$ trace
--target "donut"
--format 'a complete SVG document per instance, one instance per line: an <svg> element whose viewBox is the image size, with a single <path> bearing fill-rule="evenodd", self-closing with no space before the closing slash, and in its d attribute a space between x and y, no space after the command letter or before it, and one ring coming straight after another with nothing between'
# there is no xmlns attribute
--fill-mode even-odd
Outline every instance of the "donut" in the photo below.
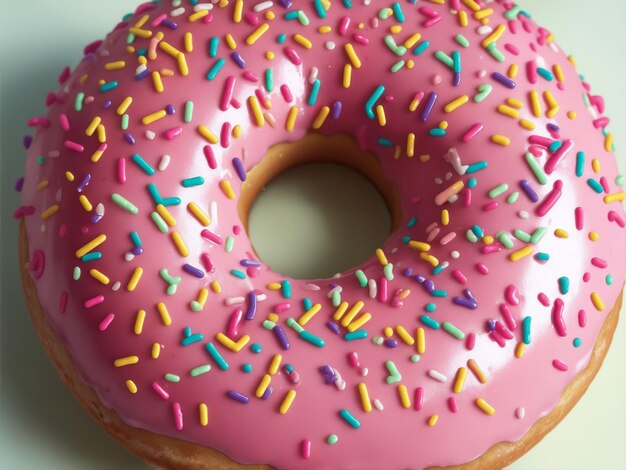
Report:
<svg viewBox="0 0 626 470"><path fill-rule="evenodd" d="M286 468L498 468L517 459L555 426L583 394L605 356L617 321L625 270L623 178L618 176L603 98L594 94L550 33L512 2L464 0L408 2L328 1L166 1L141 5L103 40L87 45L81 64L60 74L58 90L48 95L46 115L32 118L21 206L17 210L26 297L38 332L58 372L91 414L122 444L147 461L164 468L239 468L241 463ZM393 224L389 238L368 260L329 279L291 279L274 271L257 256L247 233L249 210L260 190L288 168L321 161L343 164L364 174L387 201Z"/></svg>

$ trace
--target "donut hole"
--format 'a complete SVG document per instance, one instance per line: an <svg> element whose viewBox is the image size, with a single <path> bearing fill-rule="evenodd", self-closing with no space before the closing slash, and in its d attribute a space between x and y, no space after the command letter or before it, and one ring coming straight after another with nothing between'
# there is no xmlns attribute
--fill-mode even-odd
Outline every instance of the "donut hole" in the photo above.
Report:
<svg viewBox="0 0 626 470"><path fill-rule="evenodd" d="M249 172L239 202L240 216L259 258L274 271L282 275L299 279L315 279L328 278L357 266L373 255L376 248L382 247L397 225L399 218L398 198L392 185L382 177L378 161L375 156L358 149L352 138L344 135L324 137L314 133L297 142L280 144L271 148L262 161Z"/></svg>

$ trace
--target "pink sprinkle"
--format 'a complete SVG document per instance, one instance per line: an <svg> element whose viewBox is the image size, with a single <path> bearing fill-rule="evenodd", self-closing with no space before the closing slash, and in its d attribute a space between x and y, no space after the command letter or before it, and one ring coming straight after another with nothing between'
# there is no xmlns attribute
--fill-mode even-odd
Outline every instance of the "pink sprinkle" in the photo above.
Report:
<svg viewBox="0 0 626 470"><path fill-rule="evenodd" d="M208 253L202 253L200 259L203 265L203 266L208 273L212 273L215 271L215 267Z"/></svg>
<svg viewBox="0 0 626 470"><path fill-rule="evenodd" d="M532 84L536 84L538 79L538 76L536 64L534 61L529 61L526 65L526 69L528 81Z"/></svg>
<svg viewBox="0 0 626 470"><path fill-rule="evenodd" d="M153 27L156 27L160 25L164 19L165 20L167 18L167 14L165 13L163 13L155 18L151 23L152 28Z"/></svg>
<svg viewBox="0 0 626 470"><path fill-rule="evenodd" d="M85 301L84 303L84 307L88 309L93 307L103 302L104 301L104 297L103 295L99 295Z"/></svg>
<svg viewBox="0 0 626 470"><path fill-rule="evenodd" d="M348 353L348 361L351 366L356 369L360 368L360 365L357 352L352 352Z"/></svg>
<svg viewBox="0 0 626 470"><path fill-rule="evenodd" d="M618 224L621 228L624 228L626 224L625 223L623 219L618 213L614 211L610 211L608 214L608 219L610 222L614 222Z"/></svg>
<svg viewBox="0 0 626 470"><path fill-rule="evenodd" d="M205 229L201 231L201 236L206 239L218 245L222 245L223 243L223 239L219 236L212 232L206 229Z"/></svg>
<svg viewBox="0 0 626 470"><path fill-rule="evenodd" d="M298 66L302 64L302 60L294 49L290 47L284 47L284 52L286 56L293 64Z"/></svg>
<svg viewBox="0 0 626 470"><path fill-rule="evenodd" d="M227 111L233 96L234 87L237 79L233 76L229 76L226 80L223 93L220 102L220 110Z"/></svg>
<svg viewBox="0 0 626 470"><path fill-rule="evenodd" d="M312 443L309 439L304 439L301 443L301 450L302 456L304 459L308 459L311 457L311 453Z"/></svg>
<svg viewBox="0 0 626 470"><path fill-rule="evenodd" d="M182 127L178 126L170 129L165 132L165 136L167 140L172 140L181 135L183 131Z"/></svg>
<svg viewBox="0 0 626 470"><path fill-rule="evenodd" d="M67 65L62 71L58 78L58 81L61 85L65 83L65 82L69 77L71 72L69 67Z"/></svg>
<svg viewBox="0 0 626 470"><path fill-rule="evenodd" d="M467 284L468 281L467 277L459 270L455 269L452 271L452 275L456 281L463 285Z"/></svg>
<svg viewBox="0 0 626 470"><path fill-rule="evenodd" d="M582 230L584 226L584 215L582 207L577 207L575 210L575 222L577 230Z"/></svg>
<svg viewBox="0 0 626 470"><path fill-rule="evenodd" d="M125 157L119 157L118 160L117 170L118 182L122 184L126 183L126 161Z"/></svg>
<svg viewBox="0 0 626 470"><path fill-rule="evenodd" d="M520 301L516 286L511 284L512 285L508 285L505 289L505 299L510 305L515 306L519 305Z"/></svg>
<svg viewBox="0 0 626 470"><path fill-rule="evenodd" d="M591 259L591 263L596 267L604 269L605 268L608 266L608 263L604 260L600 258L595 257Z"/></svg>
<svg viewBox="0 0 626 470"><path fill-rule="evenodd" d="M511 20L507 21L508 27L512 34L517 34L517 23Z"/></svg>
<svg viewBox="0 0 626 470"><path fill-rule="evenodd" d="M441 16L436 16L424 22L423 25L426 28L428 28L434 25L443 19L443 17Z"/></svg>
<svg viewBox="0 0 626 470"><path fill-rule="evenodd" d="M476 123L469 129L463 137L462 139L465 143L469 142L475 137L484 129L484 125L481 123Z"/></svg>
<svg viewBox="0 0 626 470"><path fill-rule="evenodd" d="M258 83L259 81L259 79L257 75L252 72L248 71L246 71L242 73L242 77L246 80L254 83Z"/></svg>
<svg viewBox="0 0 626 470"><path fill-rule="evenodd" d="M482 254L490 254L497 253L501 251L501 247L497 245L494 244L481 247L481 250L480 250Z"/></svg>
<svg viewBox="0 0 626 470"><path fill-rule="evenodd" d="M113 313L109 313L99 324L99 330L102 332L106 330L112 322L114 320L115 316Z"/></svg>
<svg viewBox="0 0 626 470"><path fill-rule="evenodd" d="M600 117L602 118L595 119L593 122L594 127L598 129L602 129L606 128L609 124L611 120L607 117Z"/></svg>
<svg viewBox="0 0 626 470"><path fill-rule="evenodd" d="M71 130L70 129L70 126L68 118L66 114L60 114L59 116L59 120L62 130L67 131Z"/></svg>
<svg viewBox="0 0 626 470"><path fill-rule="evenodd" d="M508 43L506 43L504 47L507 51L516 56L520 54L520 53L519 49L512 44Z"/></svg>
<svg viewBox="0 0 626 470"><path fill-rule="evenodd" d="M472 192L470 188L465 188L463 191L464 206L468 208L471 204L472 200Z"/></svg>
<svg viewBox="0 0 626 470"><path fill-rule="evenodd" d="M243 317L243 309L236 309L232 314L228 326L227 332L227 336L232 339L236 339L239 335L238 330L239 325Z"/></svg>
<svg viewBox="0 0 626 470"><path fill-rule="evenodd" d="M250 12L246 12L244 16L245 21L249 24L253 26L257 26L260 22L260 20L258 16Z"/></svg>
<svg viewBox="0 0 626 470"><path fill-rule="evenodd" d="M554 140L543 136L535 135L533 135L528 138L529 143L536 145L538 145L547 149L549 147L554 143Z"/></svg>
<svg viewBox="0 0 626 470"><path fill-rule="evenodd" d="M499 333L494 330L489 333L489 337L495 342L502 348L504 348L506 344L505 340L504 339Z"/></svg>
<svg viewBox="0 0 626 470"><path fill-rule="evenodd" d="M580 309L578 313L578 321L579 325L581 328L585 328L586 324L586 314L585 310Z"/></svg>
<svg viewBox="0 0 626 470"><path fill-rule="evenodd" d="M498 320L495 325L495 331L496 331L503 337L508 340L513 339L514 335L513 334L503 323Z"/></svg>
<svg viewBox="0 0 626 470"><path fill-rule="evenodd" d="M284 84L285 85L281 85L280 90L284 100L288 103L291 103L293 100L293 96L290 89L288 85Z"/></svg>
<svg viewBox="0 0 626 470"><path fill-rule="evenodd" d="M152 385L153 390L159 395L162 399L167 400L169 399L169 395L167 391L157 382L153 382Z"/></svg>
<svg viewBox="0 0 626 470"><path fill-rule="evenodd" d="M73 141L67 140L64 142L64 146L70 150L78 152L83 152L85 147Z"/></svg>
<svg viewBox="0 0 626 470"><path fill-rule="evenodd" d="M224 122L221 128L220 137L220 143L223 148L228 148L230 144L230 140L231 126L230 122Z"/></svg>
<svg viewBox="0 0 626 470"><path fill-rule="evenodd" d="M568 370L568 366L564 363L561 361L557 359L555 359L552 361L552 365L558 370L563 372Z"/></svg>
<svg viewBox="0 0 626 470"><path fill-rule="evenodd" d="M458 410L458 406L455 397L452 396L448 398L447 402L449 410L453 413L456 413Z"/></svg>
<svg viewBox="0 0 626 470"><path fill-rule="evenodd" d="M423 408L424 402L424 390L422 387L418 387L415 389L414 396L414 406L415 410L419 411Z"/></svg>
<svg viewBox="0 0 626 470"><path fill-rule="evenodd" d="M58 101L58 98L56 94L52 92L50 92L46 97L45 104L47 108Z"/></svg>
<svg viewBox="0 0 626 470"><path fill-rule="evenodd" d="M499 203L496 201L490 201L490 202L484 205L482 209L482 210L486 212L494 210L499 206Z"/></svg>
<svg viewBox="0 0 626 470"><path fill-rule="evenodd" d="M63 315L66 311L67 304L68 300L68 292L64 291L62 291L59 302L59 312Z"/></svg>
<svg viewBox="0 0 626 470"><path fill-rule="evenodd" d="M554 171L561 162L571 151L574 147L574 143L571 139L566 139L561 146L547 161L544 167L545 173L550 174L554 172Z"/></svg>
<svg viewBox="0 0 626 470"><path fill-rule="evenodd" d="M426 6L422 6L418 8L419 12L424 15L431 19L439 16L439 14L434 10Z"/></svg>
<svg viewBox="0 0 626 470"><path fill-rule="evenodd" d="M603 114L605 110L605 102L603 98L601 96L597 95L593 96L593 95L588 94L589 101L592 106L596 107L596 110L597 108L599 114Z"/></svg>
<svg viewBox="0 0 626 470"><path fill-rule="evenodd" d="M508 329L514 331L517 325L513 315L508 305L506 304L500 304L499 307L500 312L505 322Z"/></svg>
<svg viewBox="0 0 626 470"><path fill-rule="evenodd" d="M384 276L379 279L378 288L378 300L381 302L386 302L388 298L388 282L387 280Z"/></svg>
<svg viewBox="0 0 626 470"><path fill-rule="evenodd" d="M476 270L481 274L486 275L489 273L489 270L486 265L485 265L481 263L477 263L475 266Z"/></svg>
<svg viewBox="0 0 626 470"><path fill-rule="evenodd" d="M450 3L451 10L452 9L458 11L462 8L461 7L460 0L451 0Z"/></svg>
<svg viewBox="0 0 626 470"><path fill-rule="evenodd" d="M583 275L583 282L585 282L585 283L589 282L591 278L591 274L589 272L585 272Z"/></svg>
<svg viewBox="0 0 626 470"><path fill-rule="evenodd" d="M175 425L177 430L180 431L183 429L183 416L181 407L180 403L176 402L172 404L172 410L174 415Z"/></svg>
<svg viewBox="0 0 626 470"><path fill-rule="evenodd" d="M347 16L344 16L340 21L338 31L341 36L344 36L350 24L351 19Z"/></svg>
<svg viewBox="0 0 626 470"><path fill-rule="evenodd" d="M602 176L599 180L600 184L602 187L605 193L609 193L610 192L608 180L607 181L606 177Z"/></svg>
<svg viewBox="0 0 626 470"><path fill-rule="evenodd" d="M470 351L474 349L476 342L476 337L475 333L470 333L467 337L465 347L466 345L466 349Z"/></svg>
<svg viewBox="0 0 626 470"><path fill-rule="evenodd" d="M215 169L217 168L217 164L214 153L211 147L207 145L206 144L203 148L203 152L206 160L208 164L211 169Z"/></svg>
<svg viewBox="0 0 626 470"><path fill-rule="evenodd" d="M35 117L27 121L27 125L30 127L35 127L40 126L43 128L47 128L50 126L50 122L48 118L44 117Z"/></svg>
<svg viewBox="0 0 626 470"><path fill-rule="evenodd" d="M443 247L444 246L453 241L456 237L456 232L451 232L449 233L440 239L440 243Z"/></svg>
<svg viewBox="0 0 626 470"><path fill-rule="evenodd" d="M562 190L563 184L562 180L558 180L553 184L553 189L546 197L540 205L536 208L535 213L539 216L544 216L551 210L562 195Z"/></svg>
<svg viewBox="0 0 626 470"><path fill-rule="evenodd" d="M563 316L564 306L563 302L560 298L556 298L554 302L551 315L552 323L556 331L559 336L563 337L567 336L567 331Z"/></svg>
<svg viewBox="0 0 626 470"><path fill-rule="evenodd" d="M289 310L291 308L291 304L286 302L285 302L277 304L274 308L274 311L279 314Z"/></svg>
<svg viewBox="0 0 626 470"><path fill-rule="evenodd" d="M202 23L205 24L209 24L213 21L214 17L214 15L213 14L209 14L201 19Z"/></svg>
<svg viewBox="0 0 626 470"><path fill-rule="evenodd" d="M261 105L266 109L271 109L271 105L270 101L268 97L262 89L258 88L255 90L255 94Z"/></svg>
<svg viewBox="0 0 626 470"><path fill-rule="evenodd" d="M369 39L362 35L361 34L355 33L353 37L354 41L355 42L362 45L369 45Z"/></svg>

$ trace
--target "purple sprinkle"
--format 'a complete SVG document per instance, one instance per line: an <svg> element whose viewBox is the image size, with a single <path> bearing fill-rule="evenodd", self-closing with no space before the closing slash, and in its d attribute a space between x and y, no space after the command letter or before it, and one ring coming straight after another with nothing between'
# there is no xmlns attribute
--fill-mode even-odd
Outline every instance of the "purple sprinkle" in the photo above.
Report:
<svg viewBox="0 0 626 470"><path fill-rule="evenodd" d="M560 132L560 127L557 125L553 123L548 123L547 126L547 128L549 131Z"/></svg>
<svg viewBox="0 0 626 470"><path fill-rule="evenodd" d="M292 4L291 0L279 0L279 2L285 9L289 9L292 5Z"/></svg>
<svg viewBox="0 0 626 470"><path fill-rule="evenodd" d="M320 367L320 371L324 377L324 382L328 385L335 383L337 377L333 369L328 365L323 365L325 366Z"/></svg>
<svg viewBox="0 0 626 470"><path fill-rule="evenodd" d="M136 142L134 138L130 132L126 132L124 135L124 139L130 144L134 146Z"/></svg>
<svg viewBox="0 0 626 470"><path fill-rule="evenodd" d="M140 74L135 75L135 79L138 81L145 79L150 73L149 70L146 69L139 73Z"/></svg>
<svg viewBox="0 0 626 470"><path fill-rule="evenodd" d="M243 69L246 67L246 63L245 62L239 53L240 52L235 51L231 53L231 57L238 66Z"/></svg>
<svg viewBox="0 0 626 470"><path fill-rule="evenodd" d="M107 100L103 105L103 109L108 109L112 106L112 102L111 100Z"/></svg>
<svg viewBox="0 0 626 470"><path fill-rule="evenodd" d="M398 342L396 340L392 339L386 339L383 344L384 344L387 348L394 349L398 346Z"/></svg>
<svg viewBox="0 0 626 470"><path fill-rule="evenodd" d="M175 107L173 105L169 104L164 108L168 115L175 115L176 111Z"/></svg>
<svg viewBox="0 0 626 470"><path fill-rule="evenodd" d="M341 114L342 110L342 103L339 99L333 103L331 112L333 120L338 120Z"/></svg>
<svg viewBox="0 0 626 470"><path fill-rule="evenodd" d="M460 306L471 309L477 309L478 305L476 300L469 289L465 289L463 292L465 297L458 296L453 298L453 303Z"/></svg>
<svg viewBox="0 0 626 470"><path fill-rule="evenodd" d="M413 271L411 267L407 267L403 272L403 275L407 277L411 277L413 275Z"/></svg>
<svg viewBox="0 0 626 470"><path fill-rule="evenodd" d="M256 313L257 307L257 296L255 292L251 291L248 295L248 309L246 314L245 317L246 320L250 320L254 319Z"/></svg>
<svg viewBox="0 0 626 470"><path fill-rule="evenodd" d="M246 181L247 177L245 169L242 162L238 157L234 157L232 162L236 172L239 178L242 182Z"/></svg>
<svg viewBox="0 0 626 470"><path fill-rule="evenodd" d="M183 266L183 270L189 274L197 278L204 278L205 274L203 271L189 264L184 264Z"/></svg>
<svg viewBox="0 0 626 470"><path fill-rule="evenodd" d="M515 82L510 79L507 77L497 72L492 73L492 78L506 87L510 89L514 89L516 86Z"/></svg>
<svg viewBox="0 0 626 470"><path fill-rule="evenodd" d="M90 219L91 223L95 224L99 222L102 218L102 216L97 214L93 214Z"/></svg>
<svg viewBox="0 0 626 470"><path fill-rule="evenodd" d="M24 177L21 177L17 179L15 183L14 188L16 192L21 192L23 188L24 182Z"/></svg>
<svg viewBox="0 0 626 470"><path fill-rule="evenodd" d="M29 149L32 143L33 139L34 138L30 135L27 135L23 137L23 145L25 149Z"/></svg>
<svg viewBox="0 0 626 470"><path fill-rule="evenodd" d="M274 326L273 330L277 338L279 343L283 349L284 350L289 350L290 346L290 344L287 335L285 331L282 327L278 326Z"/></svg>
<svg viewBox="0 0 626 470"><path fill-rule="evenodd" d="M460 86L461 82L461 73L457 72L454 73L453 86L457 87Z"/></svg>
<svg viewBox="0 0 626 470"><path fill-rule="evenodd" d="M230 390L227 392L227 396L233 400L237 401L240 403L244 404L248 404L249 400L250 399L246 396L240 393L235 391Z"/></svg>
<svg viewBox="0 0 626 470"><path fill-rule="evenodd" d="M421 121L426 122L429 117L432 110L438 97L438 96L435 92L431 92L429 96L424 110L422 114Z"/></svg>
<svg viewBox="0 0 626 470"><path fill-rule="evenodd" d="M340 329L338 324L332 321L328 321L326 324L326 325L331 331L337 335L341 334L340 333Z"/></svg>
<svg viewBox="0 0 626 470"><path fill-rule="evenodd" d="M520 181L520 186L529 199L534 203L538 202L539 198L537 194L530 185L528 181L524 179Z"/></svg>
<svg viewBox="0 0 626 470"><path fill-rule="evenodd" d="M83 179L79 185L78 184L77 191L80 193L82 193L83 189L88 185L91 179L91 175L89 174L87 174Z"/></svg>
<svg viewBox="0 0 626 470"><path fill-rule="evenodd" d="M425 278L424 276L420 275L416 275L414 278L417 282L422 283L424 283L426 279Z"/></svg>
<svg viewBox="0 0 626 470"><path fill-rule="evenodd" d="M135 248L131 249L131 253L136 256L140 255L144 252L143 251L142 247L133 247Z"/></svg>
<svg viewBox="0 0 626 470"><path fill-rule="evenodd" d="M160 24L170 29L175 30L179 27L178 26L177 23L169 19L164 19Z"/></svg>
<svg viewBox="0 0 626 470"><path fill-rule="evenodd" d="M495 320L491 319L489 319L487 325L488 331L494 331L496 327L496 323Z"/></svg>
<svg viewBox="0 0 626 470"><path fill-rule="evenodd" d="M427 292L432 293L435 289L435 285L433 281L429 279L425 279L427 280L424 280L423 285Z"/></svg>
<svg viewBox="0 0 626 470"><path fill-rule="evenodd" d="M246 267L260 267L260 262L259 262L255 260L245 259L240 261L240 265Z"/></svg>
<svg viewBox="0 0 626 470"><path fill-rule="evenodd" d="M265 392L261 398L262 400L266 400L270 397L273 392L273 388L271 386L267 386L269 387L265 390Z"/></svg>

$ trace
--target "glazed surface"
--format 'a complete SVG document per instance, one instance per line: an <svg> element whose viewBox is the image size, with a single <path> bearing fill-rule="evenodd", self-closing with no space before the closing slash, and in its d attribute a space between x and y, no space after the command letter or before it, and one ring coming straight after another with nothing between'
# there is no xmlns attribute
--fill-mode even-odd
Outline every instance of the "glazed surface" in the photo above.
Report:
<svg viewBox="0 0 626 470"><path fill-rule="evenodd" d="M468 1L458 7L469 15L467 28L460 25L462 15L430 2L403 3L386 13L383 6L333 4L322 19L312 4L302 7L306 17L283 18L297 7L272 6L274 21L246 4L241 23L234 23L237 1L190 22L191 7L173 17L174 6L167 2L136 14L91 52L56 93L47 118L31 122L39 127L29 151L23 205L31 252L31 266L42 305L74 356L86 381L131 425L209 445L242 462L269 463L282 468L414 468L461 463L479 455L496 442L516 439L555 405L567 383L586 365L597 332L623 284L624 254L623 214L609 134L603 135L602 100L592 95L549 35L512 4L493 3L476 13ZM236 211L242 173L235 156L249 172L274 143L300 140L313 126L324 135L353 134L361 146L377 155L387 178L396 183L403 211L400 226L382 248L391 270L381 255L358 267L377 287L361 287L354 268L333 280L305 281L286 279L256 260ZM184 52L189 73L165 46L147 66L162 75L164 93L158 93L152 76L136 80L137 57L127 50L128 28L148 15L131 46L146 49L158 31L178 51L185 51L184 33L193 33L193 52ZM359 328L368 338L348 341L328 328L339 302L360 302L373 318ZM298 335L292 326L310 304L322 307L303 327L326 343L321 349ZM492 33L475 19L490 7L489 28L505 27L496 43L504 62L480 44ZM272 394L263 401L254 395L276 353L284 357L271 381ZM177 225L161 233L151 214L163 202ZM100 252L102 259L80 260L75 252L102 233L107 241L85 253ZM291 343L287 351L265 321L274 312ZM460 86L454 86L455 70L434 57L435 50L460 59ZM248 343L237 353L228 350L215 336L222 333ZM365 411L359 390L360 383L385 409ZM529 166L525 155L530 150L547 177L543 185ZM389 33L399 45L418 32L423 36L405 52L384 39ZM192 201L212 219L206 228L187 208ZM128 130L121 130L120 104L130 95ZM237 336L229 325L236 308L253 319L239 321ZM271 27L250 47L245 40L265 22ZM559 180L562 194L550 209L544 203ZM95 125L93 136L84 135L96 115L107 132L105 139ZM297 391L287 413L278 413L288 390ZM185 257L172 241L172 232L180 233L188 250ZM141 119L169 106L163 117L147 126ZM343 89L344 64L353 64L351 86ZM160 272L181 278L174 294ZM538 91L541 114L534 116L531 91ZM355 430L339 413L346 409L360 424ZM152 26L162 13L178 26ZM229 368L207 352L206 343L213 344ZM485 373L486 384L469 368L470 359ZM456 199L439 195L449 187L461 188ZM228 82L234 83L232 100L222 107ZM207 404L208 424L204 427L197 406ZM450 148L457 148L461 165L450 164ZM130 357L138 363L115 367L114 360ZM365 105L382 84L385 89L372 106ZM248 397L247 405L228 397L230 391ZM235 39L237 56L226 46L228 32ZM455 109L447 104L465 95L469 100ZM345 52L352 43L362 67ZM144 271L134 289L131 280L138 267ZM91 157L105 142L106 148L96 164ZM141 255L130 235L133 231L141 238ZM425 348L416 339L418 328L424 328ZM258 90L264 125L255 111ZM473 138L466 137L477 123L484 127ZM206 302L197 302L202 288L210 290ZM414 151L406 147L410 132L415 134ZM467 376L459 394L454 390L464 372ZM125 66L107 71L105 65L121 61ZM228 181L236 197L231 200L223 182ZM397 72L389 71L400 59L406 62ZM437 98L429 114L426 110L435 92ZM338 436L337 444L326 443L330 434ZM211 40L220 38L214 58ZM159 313L160 302L167 306L168 315ZM397 333L400 324L412 338ZM529 61L543 69L535 75ZM359 367L348 357L357 352ZM381 104L386 118L375 114ZM298 111L294 125L287 116ZM409 403L400 398L405 386ZM329 108L323 124L317 118ZM212 370L196 374L207 363ZM519 187L525 179L532 191ZM386 339L385 326L395 329ZM135 211L113 193L132 203Z"/></svg>

